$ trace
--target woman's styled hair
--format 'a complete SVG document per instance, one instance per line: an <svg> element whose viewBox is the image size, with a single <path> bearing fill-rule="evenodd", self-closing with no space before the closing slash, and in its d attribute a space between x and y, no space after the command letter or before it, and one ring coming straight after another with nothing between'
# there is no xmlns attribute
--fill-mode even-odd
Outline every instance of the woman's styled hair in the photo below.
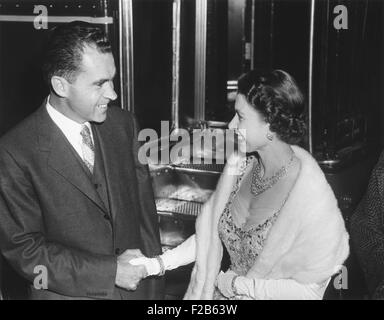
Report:
<svg viewBox="0 0 384 320"><path fill-rule="evenodd" d="M253 70L241 76L238 80L238 93L243 95L249 104L259 112L263 116L265 121L270 124L270 130L276 133L279 138L286 143L293 144L299 143L306 131L305 99L296 82L287 72L280 70L274 70L270 72L260 72Z"/></svg>
<svg viewBox="0 0 384 320"><path fill-rule="evenodd" d="M89 23L80 21L75 21L61 25L53 29L46 44L42 67L43 74L45 82L50 86L51 77L55 75L64 77L66 79L70 82L74 80L79 70L82 59L85 46L90 46L95 48L102 53L109 53L112 51L111 46L103 30Z"/></svg>

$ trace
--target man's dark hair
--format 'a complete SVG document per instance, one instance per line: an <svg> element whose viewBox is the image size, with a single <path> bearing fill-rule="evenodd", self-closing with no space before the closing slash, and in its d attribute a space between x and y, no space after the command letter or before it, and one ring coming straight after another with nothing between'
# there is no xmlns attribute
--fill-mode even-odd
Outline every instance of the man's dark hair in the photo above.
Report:
<svg viewBox="0 0 384 320"><path fill-rule="evenodd" d="M69 23L61 25L53 29L46 45L45 52L43 59L42 68L44 79L50 88L51 86L50 80L54 75L63 77L70 82L71 82L75 79L81 63L84 50L86 46L94 47L102 53L107 53L111 52L111 46L103 30L89 23L80 21L74 21Z"/></svg>

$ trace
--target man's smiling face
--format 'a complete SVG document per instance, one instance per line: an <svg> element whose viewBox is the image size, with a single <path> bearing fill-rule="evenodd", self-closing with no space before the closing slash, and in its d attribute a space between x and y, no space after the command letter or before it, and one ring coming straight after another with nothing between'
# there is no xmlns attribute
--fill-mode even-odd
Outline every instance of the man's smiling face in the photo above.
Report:
<svg viewBox="0 0 384 320"><path fill-rule="evenodd" d="M114 90L113 81L116 71L114 60L112 53L102 53L95 48L90 46L85 46L79 70L74 81L70 82L67 99L68 109L66 112L68 117L79 123L90 121L99 123L105 121L107 114L108 103L118 97Z"/></svg>

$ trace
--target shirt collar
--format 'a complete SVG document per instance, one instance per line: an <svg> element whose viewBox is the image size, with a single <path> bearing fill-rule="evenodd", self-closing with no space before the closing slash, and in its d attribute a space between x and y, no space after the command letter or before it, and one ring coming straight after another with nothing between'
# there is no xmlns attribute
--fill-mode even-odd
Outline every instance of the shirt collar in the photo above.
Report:
<svg viewBox="0 0 384 320"><path fill-rule="evenodd" d="M89 122L85 122L85 123L81 124L69 118L54 108L49 102L50 96L48 96L46 106L48 112L52 119L59 127L63 132L68 133L73 132L80 133L80 132L82 128L83 124L87 125L91 131L91 127Z"/></svg>

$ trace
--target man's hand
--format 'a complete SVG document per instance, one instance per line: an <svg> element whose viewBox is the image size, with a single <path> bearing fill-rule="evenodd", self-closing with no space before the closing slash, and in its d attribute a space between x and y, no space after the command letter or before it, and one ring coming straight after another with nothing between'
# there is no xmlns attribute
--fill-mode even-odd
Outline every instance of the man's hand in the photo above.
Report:
<svg viewBox="0 0 384 320"><path fill-rule="evenodd" d="M127 249L118 257L121 259L123 259L129 262L131 260L135 258L144 257L140 249Z"/></svg>
<svg viewBox="0 0 384 320"><path fill-rule="evenodd" d="M146 268L142 265L134 266L128 262L134 258L143 256L140 250L136 249L128 249L117 258L117 270L115 283L118 286L128 290L136 290L138 284L141 280L147 276Z"/></svg>

